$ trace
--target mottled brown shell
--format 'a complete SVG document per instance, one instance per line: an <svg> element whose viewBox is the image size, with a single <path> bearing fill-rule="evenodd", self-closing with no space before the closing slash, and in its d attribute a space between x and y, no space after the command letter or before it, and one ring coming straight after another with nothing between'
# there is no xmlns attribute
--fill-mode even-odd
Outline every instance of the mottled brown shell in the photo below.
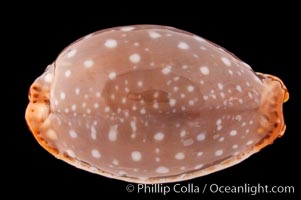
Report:
<svg viewBox="0 0 301 200"><path fill-rule="evenodd" d="M37 141L54 156L82 169L116 179L141 183L160 183L186 180L215 172L238 163L272 142L284 133L285 129L282 110L282 105L288 98L288 92L281 80L274 76L253 72L249 66L222 48L196 35L170 27L149 25L140 25L108 29L96 32L78 40L66 48L59 56L33 84L30 89L30 102L26 111L26 120Z"/></svg>

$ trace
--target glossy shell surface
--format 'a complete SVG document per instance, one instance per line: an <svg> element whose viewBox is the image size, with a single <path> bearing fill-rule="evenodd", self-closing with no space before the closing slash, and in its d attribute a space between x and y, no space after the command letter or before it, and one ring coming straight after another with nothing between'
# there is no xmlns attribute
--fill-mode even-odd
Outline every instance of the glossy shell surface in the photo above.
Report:
<svg viewBox="0 0 301 200"><path fill-rule="evenodd" d="M63 50L54 63L48 66L46 71L31 85L29 95L30 101L26 111L26 119L30 129L39 143L54 156L82 169L111 178L140 183L160 183L186 180L215 172L238 163L272 142L284 133L285 129L282 110L282 105L288 98L288 92L280 79L270 75L254 72L251 67L221 47L194 34L170 27L150 25L138 25L134 26L118 27L95 32L78 40Z"/></svg>

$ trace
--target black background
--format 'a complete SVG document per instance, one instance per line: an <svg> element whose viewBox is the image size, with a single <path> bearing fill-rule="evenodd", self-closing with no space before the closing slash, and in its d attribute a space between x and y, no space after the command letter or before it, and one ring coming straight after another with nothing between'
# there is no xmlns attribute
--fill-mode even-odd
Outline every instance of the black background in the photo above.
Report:
<svg viewBox="0 0 301 200"><path fill-rule="evenodd" d="M147 3L143 4L120 5L117 1L110 5L94 6L82 4L76 9L67 6L63 8L60 4L54 6L46 4L36 5L18 5L18 10L14 7L9 7L11 13L3 17L2 32L6 36L2 37L2 42L8 44L4 53L3 60L8 62L4 68L9 70L2 75L3 87L14 93L8 97L3 93L4 99L9 101L9 106L2 106L5 113L3 122L2 168L3 178L8 177L4 186L14 190L8 194L14 196L21 193L23 197L42 198L37 192L49 197L60 198L62 194L71 197L83 196L88 199L116 198L117 194L127 199L140 199L152 196L157 199L165 199L171 197L175 199L223 199L227 198L236 199L296 199L300 189L298 178L300 174L300 166L297 162L300 158L300 150L299 139L300 131L298 122L300 118L301 83L298 70L300 66L300 42L297 27L301 25L293 5L237 5L231 8L223 5L205 6L184 2L180 5L171 4L165 7L150 1L154 8ZM134 24L158 24L172 26L197 34L224 47L252 66L253 70L275 75L281 78L286 85L290 93L290 100L284 104L284 111L287 128L285 135L281 138L276 140L273 145L267 147L240 164L216 173L180 183L184 185L191 183L202 188L204 184L235 185L249 184L276 185L294 185L296 194L271 194L267 195L259 194L255 196L234 194L211 194L208 190L207 194L177 194L173 193L166 196L159 194L146 194L128 193L125 188L128 183L99 176L77 169L61 161L56 159L39 146L28 129L24 117L25 110L28 103L27 91L30 85L38 76L42 74L47 65L54 61L62 49L78 38L95 31L102 29L116 26ZM22 191L26 187L31 188Z"/></svg>

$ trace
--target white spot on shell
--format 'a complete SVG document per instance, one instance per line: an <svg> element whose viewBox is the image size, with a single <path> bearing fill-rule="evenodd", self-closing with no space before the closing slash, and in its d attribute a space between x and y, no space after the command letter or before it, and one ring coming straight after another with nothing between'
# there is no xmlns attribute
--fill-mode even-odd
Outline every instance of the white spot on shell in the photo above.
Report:
<svg viewBox="0 0 301 200"><path fill-rule="evenodd" d="M181 130L180 135L180 137L185 137L186 133L186 130Z"/></svg>
<svg viewBox="0 0 301 200"><path fill-rule="evenodd" d="M197 140L200 141L204 141L206 137L205 133L201 133L197 135Z"/></svg>
<svg viewBox="0 0 301 200"><path fill-rule="evenodd" d="M141 59L140 55L136 53L131 55L130 54L129 60L133 63L139 63Z"/></svg>
<svg viewBox="0 0 301 200"><path fill-rule="evenodd" d="M154 139L158 141L162 141L164 138L164 134L162 132L158 132L154 135Z"/></svg>
<svg viewBox="0 0 301 200"><path fill-rule="evenodd" d="M222 128L222 125L218 125L216 129L218 131L222 130L223 126Z"/></svg>
<svg viewBox="0 0 301 200"><path fill-rule="evenodd" d="M229 59L225 57L221 57L222 62L227 66L231 66L231 63Z"/></svg>
<svg viewBox="0 0 301 200"><path fill-rule="evenodd" d="M94 103L93 106L95 109L99 108L99 104L98 103Z"/></svg>
<svg viewBox="0 0 301 200"><path fill-rule="evenodd" d="M115 159L111 162L115 165L119 165L119 161Z"/></svg>
<svg viewBox="0 0 301 200"><path fill-rule="evenodd" d="M94 65L94 61L90 59L89 60L85 60L84 62L84 66L87 68L89 68L93 66Z"/></svg>
<svg viewBox="0 0 301 200"><path fill-rule="evenodd" d="M161 34L158 33L153 31L149 31L148 33L151 38L155 39L161 37Z"/></svg>
<svg viewBox="0 0 301 200"><path fill-rule="evenodd" d="M70 130L69 133L70 137L73 138L77 138L78 135L77 134L74 130Z"/></svg>
<svg viewBox="0 0 301 200"><path fill-rule="evenodd" d="M240 85L236 85L236 90L240 92L241 94L242 90L242 89Z"/></svg>
<svg viewBox="0 0 301 200"><path fill-rule="evenodd" d="M101 156L100 152L96 149L92 149L91 152L92 156L95 158L100 158Z"/></svg>
<svg viewBox="0 0 301 200"><path fill-rule="evenodd" d="M66 56L68 57L66 58L70 58L76 55L77 51L76 49L72 49L72 50L68 52Z"/></svg>
<svg viewBox="0 0 301 200"><path fill-rule="evenodd" d="M183 160L185 158L185 154L183 152L179 152L175 154L175 159L179 160Z"/></svg>
<svg viewBox="0 0 301 200"><path fill-rule="evenodd" d="M203 166L203 164L199 164L195 166L194 169L197 170L202 168Z"/></svg>
<svg viewBox="0 0 301 200"><path fill-rule="evenodd" d="M107 112L111 111L110 110L110 107L106 106L104 111Z"/></svg>
<svg viewBox="0 0 301 200"><path fill-rule="evenodd" d="M221 83L219 83L217 84L219 89L222 90L223 90L223 84Z"/></svg>
<svg viewBox="0 0 301 200"><path fill-rule="evenodd" d="M167 66L162 69L162 73L165 75L169 74L171 71L171 66Z"/></svg>
<svg viewBox="0 0 301 200"><path fill-rule="evenodd" d="M143 109L140 109L140 114L145 114L146 113L146 109L145 108L141 108Z"/></svg>
<svg viewBox="0 0 301 200"><path fill-rule="evenodd" d="M138 81L137 84L138 87L142 87L143 86L143 82L142 81Z"/></svg>
<svg viewBox="0 0 301 200"><path fill-rule="evenodd" d="M92 126L91 129L91 133L90 134L92 139L95 140L96 140L96 130L94 126Z"/></svg>
<svg viewBox="0 0 301 200"><path fill-rule="evenodd" d="M170 99L169 101L169 105L172 107L176 105L176 99Z"/></svg>
<svg viewBox="0 0 301 200"><path fill-rule="evenodd" d="M207 66L204 66L200 67L200 72L204 75L208 75L210 72L208 67Z"/></svg>
<svg viewBox="0 0 301 200"><path fill-rule="evenodd" d="M188 69L188 65L182 65L182 69Z"/></svg>
<svg viewBox="0 0 301 200"><path fill-rule="evenodd" d="M187 43L183 42L179 42L178 44L178 48L181 49L185 50L189 49L189 45Z"/></svg>
<svg viewBox="0 0 301 200"><path fill-rule="evenodd" d="M133 151L131 154L132 160L138 162L136 161L140 161L142 157L141 153L138 151Z"/></svg>
<svg viewBox="0 0 301 200"><path fill-rule="evenodd" d="M162 166L161 166L157 168L156 171L157 173L161 174L165 174L169 172L170 171L169 168Z"/></svg>
<svg viewBox="0 0 301 200"><path fill-rule="evenodd" d="M116 77L116 72L111 72L111 74L110 72L108 76L110 80L114 80Z"/></svg>
<svg viewBox="0 0 301 200"><path fill-rule="evenodd" d="M133 105L132 107L132 111L133 109L134 111L138 109L137 108L136 105Z"/></svg>
<svg viewBox="0 0 301 200"><path fill-rule="evenodd" d="M231 130L230 132L230 136L234 136L237 135L237 131L235 130Z"/></svg>
<svg viewBox="0 0 301 200"><path fill-rule="evenodd" d="M117 45L117 41L113 39L108 39L107 41L106 39L105 46L108 48L115 48Z"/></svg>
<svg viewBox="0 0 301 200"><path fill-rule="evenodd" d="M74 152L75 151L70 150L72 149L67 149L66 152L70 157L76 157L76 156Z"/></svg>
<svg viewBox="0 0 301 200"><path fill-rule="evenodd" d="M222 92L221 91L220 96L223 98L225 98L225 94Z"/></svg>
<svg viewBox="0 0 301 200"><path fill-rule="evenodd" d="M183 144L185 146L189 146L193 144L193 139L188 139L184 141Z"/></svg>
<svg viewBox="0 0 301 200"><path fill-rule="evenodd" d="M126 32L134 30L136 28L129 26L124 26L126 27L122 27L121 30Z"/></svg>
<svg viewBox="0 0 301 200"><path fill-rule="evenodd" d="M223 155L223 150L219 149L220 150L215 151L215 156L219 156Z"/></svg>
<svg viewBox="0 0 301 200"><path fill-rule="evenodd" d="M245 144L250 145L254 143L252 142L254 141L250 140Z"/></svg>
<svg viewBox="0 0 301 200"><path fill-rule="evenodd" d="M137 128L136 126L136 122L134 120L130 122L130 126L131 126L133 132L136 132Z"/></svg>
<svg viewBox="0 0 301 200"><path fill-rule="evenodd" d="M253 97L252 93L248 92L248 95L251 100Z"/></svg>
<svg viewBox="0 0 301 200"><path fill-rule="evenodd" d="M194 86L190 85L187 87L188 92L193 92L194 90Z"/></svg>
<svg viewBox="0 0 301 200"><path fill-rule="evenodd" d="M201 152L198 152L197 155L199 157L203 155L205 153Z"/></svg>
<svg viewBox="0 0 301 200"><path fill-rule="evenodd" d="M78 95L80 94L80 89L78 88L75 89L75 94Z"/></svg>
<svg viewBox="0 0 301 200"><path fill-rule="evenodd" d="M60 95L60 99L63 100L67 97L66 96L64 92L61 92Z"/></svg>
<svg viewBox="0 0 301 200"><path fill-rule="evenodd" d="M188 104L191 106L195 105L194 104L194 100L189 100Z"/></svg>
<svg viewBox="0 0 301 200"><path fill-rule="evenodd" d="M111 126L109 131L108 136L109 141L112 141L113 142L117 140L118 128L118 126L116 125L112 126Z"/></svg>
<svg viewBox="0 0 301 200"><path fill-rule="evenodd" d="M71 73L71 71L70 70L66 70L65 73L65 77L68 78L70 77Z"/></svg>

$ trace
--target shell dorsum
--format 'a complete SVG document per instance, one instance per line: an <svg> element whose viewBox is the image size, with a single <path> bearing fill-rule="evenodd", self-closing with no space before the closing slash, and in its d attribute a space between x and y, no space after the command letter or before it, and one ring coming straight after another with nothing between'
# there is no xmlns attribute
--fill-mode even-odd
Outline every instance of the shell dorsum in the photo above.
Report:
<svg viewBox="0 0 301 200"><path fill-rule="evenodd" d="M238 163L272 142L284 133L285 129L282 110L282 105L288 98L288 91L280 79L271 75L253 72L251 67L221 47L196 35L170 27L149 25L138 25L107 29L93 33L76 41L65 49L58 57L32 85L29 92L30 102L26 111L26 120L37 141L54 156L82 169L101 175L131 182L146 183L160 183L186 180L215 172Z"/></svg>

